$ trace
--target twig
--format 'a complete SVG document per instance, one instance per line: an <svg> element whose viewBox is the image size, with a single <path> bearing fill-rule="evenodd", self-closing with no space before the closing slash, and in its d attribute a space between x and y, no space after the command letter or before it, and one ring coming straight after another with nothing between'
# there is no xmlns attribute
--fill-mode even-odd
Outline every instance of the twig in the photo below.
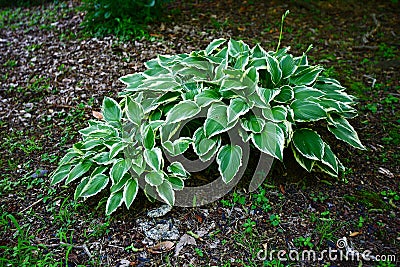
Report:
<svg viewBox="0 0 400 267"><path fill-rule="evenodd" d="M56 108L60 108L73 109L77 109L78 107L79 106L74 106L62 104L50 104L51 107ZM83 109L88 110L94 110L92 109L94 108L90 107L84 106L86 107L82 107Z"/></svg>
<svg viewBox="0 0 400 267"><path fill-rule="evenodd" d="M36 205L42 201L42 199L40 199L36 201L27 207L22 210L21 213L22 213Z"/></svg>
<svg viewBox="0 0 400 267"><path fill-rule="evenodd" d="M125 248L120 246L108 244L109 247L112 247L121 249L125 250Z"/></svg>
<svg viewBox="0 0 400 267"><path fill-rule="evenodd" d="M352 50L377 50L380 48L377 46L368 46L362 45L364 46L356 46L352 47Z"/></svg>
<svg viewBox="0 0 400 267"><path fill-rule="evenodd" d="M374 88L376 81L376 79L368 75L363 74L365 75L362 76L372 80L372 83L371 88Z"/></svg>
<svg viewBox="0 0 400 267"><path fill-rule="evenodd" d="M368 39L371 36L376 33L378 29L380 26L380 22L376 19L376 15L374 13L372 14L371 15L373 20L376 26L374 29L369 32L366 33L362 38L362 42L365 44L369 42Z"/></svg>
<svg viewBox="0 0 400 267"><path fill-rule="evenodd" d="M73 245L68 243L62 242L55 244L40 244L49 248L52 247L57 247L62 245L69 246L70 246L76 249L80 249L84 250L85 253L91 258L93 257L88 248L86 245L87 244L79 245Z"/></svg>

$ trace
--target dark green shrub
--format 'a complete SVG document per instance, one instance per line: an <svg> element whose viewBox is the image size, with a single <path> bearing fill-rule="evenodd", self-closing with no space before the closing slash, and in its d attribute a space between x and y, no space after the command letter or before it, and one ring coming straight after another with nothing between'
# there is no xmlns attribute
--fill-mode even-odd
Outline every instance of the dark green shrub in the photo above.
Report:
<svg viewBox="0 0 400 267"><path fill-rule="evenodd" d="M0 8L3 7L25 7L41 5L48 3L54 2L58 2L59 1L51 0L17 0L13 1L7 0L0 0Z"/></svg>
<svg viewBox="0 0 400 267"><path fill-rule="evenodd" d="M83 24L86 33L97 36L115 35L122 39L133 38L140 38L146 35L146 24L157 19L161 16L162 6L168 0L161 0L157 1L153 0L82 0L82 10L87 12Z"/></svg>

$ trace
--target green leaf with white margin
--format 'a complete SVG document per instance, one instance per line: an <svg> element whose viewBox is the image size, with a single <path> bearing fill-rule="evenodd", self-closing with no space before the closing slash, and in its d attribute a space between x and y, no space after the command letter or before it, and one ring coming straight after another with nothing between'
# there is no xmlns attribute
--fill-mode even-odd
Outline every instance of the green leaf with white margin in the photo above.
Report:
<svg viewBox="0 0 400 267"><path fill-rule="evenodd" d="M193 147L195 152L198 156L202 156L206 154L214 147L217 142L218 141L214 139L216 138L208 138L205 136L204 129L202 126L195 131L193 138Z"/></svg>
<svg viewBox="0 0 400 267"><path fill-rule="evenodd" d="M230 104L228 107L227 112L227 117L228 123L230 123L236 120L241 116L245 114L249 111L250 108L246 102L246 101L241 98L233 98L235 99L231 99Z"/></svg>
<svg viewBox="0 0 400 267"><path fill-rule="evenodd" d="M293 136L293 144L298 151L305 157L312 160L322 160L324 153L324 142L318 134L314 131L310 129L305 128L301 128L294 131Z"/></svg>
<svg viewBox="0 0 400 267"><path fill-rule="evenodd" d="M238 130L239 135L242 139L244 143L247 143L251 138L251 133L249 133L244 129L242 128L244 127L239 127Z"/></svg>
<svg viewBox="0 0 400 267"><path fill-rule="evenodd" d="M169 124L165 124L160 127L160 134L161 142L164 142L170 140L177 132L180 128L181 123L167 123Z"/></svg>
<svg viewBox="0 0 400 267"><path fill-rule="evenodd" d="M251 89L244 83L240 80L240 77L227 77L222 81L221 86L219 91L222 93L222 92L235 90L237 91L241 91L246 90L246 94L247 92L250 94L251 92L249 89ZM248 90L250 91L248 92L247 89Z"/></svg>
<svg viewBox="0 0 400 267"><path fill-rule="evenodd" d="M297 67L295 63L292 55L284 55L280 60L279 64L282 71L282 79L285 79L289 77L296 71Z"/></svg>
<svg viewBox="0 0 400 267"><path fill-rule="evenodd" d="M220 95L215 90L209 89L210 90L205 90L195 96L194 99L196 103L199 107L205 107L215 102L219 102L222 99Z"/></svg>
<svg viewBox="0 0 400 267"><path fill-rule="evenodd" d="M126 183L124 187L123 194L123 201L124 201L127 208L129 209L134 200L135 199L139 188L137 179L129 179Z"/></svg>
<svg viewBox="0 0 400 267"><path fill-rule="evenodd" d="M168 92L160 96L156 101L159 104L169 103L174 101L178 99L181 95L181 92L175 91L177 92Z"/></svg>
<svg viewBox="0 0 400 267"><path fill-rule="evenodd" d="M167 168L168 171L172 174L178 177L182 177L185 178L187 177L189 173L188 173L180 162L172 162Z"/></svg>
<svg viewBox="0 0 400 267"><path fill-rule="evenodd" d="M338 175L338 173L334 172L331 168L331 167L327 165L322 162L318 161L320 162L316 162L316 164L315 164L321 171L326 173L333 177L337 177Z"/></svg>
<svg viewBox="0 0 400 267"><path fill-rule="evenodd" d="M294 91L292 87L287 85L283 85L285 86L280 87L280 91L279 93L273 100L280 103L287 103L291 101L294 97Z"/></svg>
<svg viewBox="0 0 400 267"><path fill-rule="evenodd" d="M216 39L211 42L206 48L205 51L207 56L208 55L212 54L212 52L222 45L222 44L226 42L226 39L220 38L221 39Z"/></svg>
<svg viewBox="0 0 400 267"><path fill-rule="evenodd" d="M100 147L99 149L98 146L102 146L103 149L104 140L102 139L88 139L90 138L86 139L82 146L82 150L94 150L95 147L97 147L96 151L101 149Z"/></svg>
<svg viewBox="0 0 400 267"><path fill-rule="evenodd" d="M366 149L362 144L358 137L357 133L347 120L344 118L341 117L337 118L331 118L331 119L328 123L328 130L335 135L336 138L345 142L346 142L354 147L362 150L366 150Z"/></svg>
<svg viewBox="0 0 400 267"><path fill-rule="evenodd" d="M261 133L253 133L251 137L253 143L259 150L276 158L282 161L283 159L283 151L285 140L285 135L281 128L272 122L266 122L264 128Z"/></svg>
<svg viewBox="0 0 400 267"><path fill-rule="evenodd" d="M241 119L241 126L247 131L249 131L255 133L259 133L263 130L265 125L265 121L262 119L254 115L251 115L247 118L245 118Z"/></svg>
<svg viewBox="0 0 400 267"><path fill-rule="evenodd" d="M116 160L110 170L110 175L112 182L112 184L115 184L119 182L122 178L129 170L129 169L131 166L131 160L127 159L119 158L121 159Z"/></svg>
<svg viewBox="0 0 400 267"><path fill-rule="evenodd" d="M319 99L317 103L323 107L327 113L332 112L337 112L342 114L342 110L341 103L335 100L331 99L326 99L323 97Z"/></svg>
<svg viewBox="0 0 400 267"><path fill-rule="evenodd" d="M204 126L204 132L206 137L211 137L223 132L227 131L234 126L234 124L228 125L227 115L227 111L228 107L224 104L217 103L213 103L209 109L208 108L207 117Z"/></svg>
<svg viewBox="0 0 400 267"><path fill-rule="evenodd" d="M106 206L106 215L109 215L116 211L116 210L123 202L123 191L121 190L111 194L107 201Z"/></svg>
<svg viewBox="0 0 400 267"><path fill-rule="evenodd" d="M71 148L67 150L67 152L60 161L59 164L59 166L72 163L78 159L78 156L83 155L83 153L80 149L79 152L76 151L72 148Z"/></svg>
<svg viewBox="0 0 400 267"><path fill-rule="evenodd" d="M183 70L188 70L186 71L178 71L184 75L194 75L193 79L196 80L196 78L200 78L202 76L206 73L211 73L213 69L213 64L209 62L209 61L202 57L192 56L190 56L181 61L181 64L188 68L183 68Z"/></svg>
<svg viewBox="0 0 400 267"><path fill-rule="evenodd" d="M236 58L240 53L245 52L249 52L250 50L250 49L247 44L246 44L242 41L236 41L232 39L230 39L228 43L228 51L229 55Z"/></svg>
<svg viewBox="0 0 400 267"><path fill-rule="evenodd" d="M147 149L151 149L154 147L155 143L155 137L153 129L148 125L144 128L144 129L142 133L143 138L142 143L143 141L143 146Z"/></svg>
<svg viewBox="0 0 400 267"><path fill-rule="evenodd" d="M184 187L184 183L183 179L178 177L171 176L166 179L170 182L173 189L174 190L182 190Z"/></svg>
<svg viewBox="0 0 400 267"><path fill-rule="evenodd" d="M286 120L287 114L288 112L286 107L284 106L274 106L271 108L266 108L262 110L263 117L268 120L275 122L281 122Z"/></svg>
<svg viewBox="0 0 400 267"><path fill-rule="evenodd" d="M327 91L329 92L325 92L325 98L330 99L334 99L332 100L339 101L345 103L352 104L354 103L355 97L347 94L346 92L340 91Z"/></svg>
<svg viewBox="0 0 400 267"><path fill-rule="evenodd" d="M250 67L246 69L247 70L243 73L242 80L243 80L245 84L252 85L256 86L258 84L259 80L259 74L255 67Z"/></svg>
<svg viewBox="0 0 400 267"><path fill-rule="evenodd" d="M158 171L162 169L163 167L163 157L161 149L157 147L154 148L150 150L144 150L144 158L146 162L153 170Z"/></svg>
<svg viewBox="0 0 400 267"><path fill-rule="evenodd" d="M259 89L261 93L264 98L265 103L269 103L280 93L281 89L279 88L271 89L261 88Z"/></svg>
<svg viewBox="0 0 400 267"><path fill-rule="evenodd" d="M222 147L221 147L217 155L217 159L216 160L218 164L219 168L218 168L224 182L228 183L234 178L242 164L242 150L240 146L236 145L226 145Z"/></svg>
<svg viewBox="0 0 400 267"><path fill-rule="evenodd" d="M291 147L293 152L293 154L297 162L305 169L309 172L311 172L315 163L315 161L305 157L292 145Z"/></svg>
<svg viewBox="0 0 400 267"><path fill-rule="evenodd" d="M234 69L245 70L246 66L247 65L249 61L249 57L248 53L244 53L237 57L235 65L233 67Z"/></svg>
<svg viewBox="0 0 400 267"><path fill-rule="evenodd" d="M317 82L312 86L324 92L339 91L341 91L345 90L345 87L341 86L340 84L337 80L324 77L320 77L322 76L318 77Z"/></svg>
<svg viewBox="0 0 400 267"><path fill-rule="evenodd" d="M321 91L312 87L302 86L295 86L294 89L294 96L296 100L302 100L310 98L310 97L317 98L324 96L325 94Z"/></svg>
<svg viewBox="0 0 400 267"><path fill-rule="evenodd" d="M163 148L166 149L171 156L176 156L181 154L185 152L188 148L192 140L191 138L183 137L173 141L168 140L162 143Z"/></svg>
<svg viewBox="0 0 400 267"><path fill-rule="evenodd" d="M258 44L256 44L251 50L251 54L253 58L265 58L267 54L267 52Z"/></svg>
<svg viewBox="0 0 400 267"><path fill-rule="evenodd" d="M269 54L266 55L267 67L267 71L271 74L271 78L274 85L275 83L275 85L279 83L282 77L282 71L280 68L280 66L278 60L274 57L270 56Z"/></svg>
<svg viewBox="0 0 400 267"><path fill-rule="evenodd" d="M115 158L120 152L128 146L128 143L121 141L122 142L115 143L111 146L109 156L110 160L111 159Z"/></svg>
<svg viewBox="0 0 400 267"><path fill-rule="evenodd" d="M67 185L71 182L80 177L84 174L90 169L93 164L91 161L85 161L78 163L70 172L65 182L65 185Z"/></svg>
<svg viewBox="0 0 400 267"><path fill-rule="evenodd" d="M130 173L127 173L118 183L111 186L110 189L110 193L112 193L116 192L120 190L124 187L128 180L132 179L132 175L131 177Z"/></svg>
<svg viewBox="0 0 400 267"><path fill-rule="evenodd" d="M114 161L114 159L110 159L110 153L108 152L102 152L94 156L91 160L92 161L98 164L104 165L108 165L113 163Z"/></svg>
<svg viewBox="0 0 400 267"><path fill-rule="evenodd" d="M141 73L135 73L133 74L129 74L124 76L118 79L123 83L132 87L136 87L141 84L141 83L144 78Z"/></svg>
<svg viewBox="0 0 400 267"><path fill-rule="evenodd" d="M285 135L285 147L288 147L292 140L293 134L293 128L292 123L286 120L287 121L283 121L276 124L281 128Z"/></svg>
<svg viewBox="0 0 400 267"><path fill-rule="evenodd" d="M199 156L199 158L202 162L206 162L210 160L215 156L219 149L221 145L221 138L218 138L216 143L209 149L207 153L204 154Z"/></svg>
<svg viewBox="0 0 400 267"><path fill-rule="evenodd" d="M198 114L201 110L201 109L194 101L188 100L184 100L186 101L182 101L171 109L167 114L166 118L166 122L167 124L179 122L184 120L188 118L191 118Z"/></svg>
<svg viewBox="0 0 400 267"><path fill-rule="evenodd" d="M98 124L100 125L92 125L83 129L79 130L79 132L83 137L98 138L106 138L110 136L117 136L118 134L118 132L114 127L102 124Z"/></svg>
<svg viewBox="0 0 400 267"><path fill-rule="evenodd" d="M111 123L120 123L120 122L122 115L121 109L119 104L113 99L108 97L105 97L103 101L102 110L101 114L102 113L105 120Z"/></svg>
<svg viewBox="0 0 400 267"><path fill-rule="evenodd" d="M107 185L109 181L109 177L107 175L101 174L97 174L92 177L91 177L86 185L83 189L79 196L80 197L89 197L95 195L105 188Z"/></svg>
<svg viewBox="0 0 400 267"><path fill-rule="evenodd" d="M76 188L74 194L74 200L77 200L80 196L82 191L85 187L89 181L90 177L85 177L85 179L84 177Z"/></svg>
<svg viewBox="0 0 400 267"><path fill-rule="evenodd" d="M337 158L333 152L328 144L324 143L324 154L321 162L325 165L330 168L335 175L333 176L337 176L338 172L338 162Z"/></svg>
<svg viewBox="0 0 400 267"><path fill-rule="evenodd" d="M65 165L61 165L56 169L52 175L51 179L51 184L52 186L62 181L67 178L70 172L72 166L71 164L67 164Z"/></svg>
<svg viewBox="0 0 400 267"><path fill-rule="evenodd" d="M294 113L294 118L296 121L303 122L315 121L326 118L327 116L326 112L323 108L322 106L317 103L307 100L296 100L292 102L290 106Z"/></svg>
<svg viewBox="0 0 400 267"><path fill-rule="evenodd" d="M290 83L294 85L309 85L315 82L320 73L323 71L323 68L319 66L309 66L305 68L301 68L301 71L296 71L289 79Z"/></svg>
<svg viewBox="0 0 400 267"><path fill-rule="evenodd" d="M125 108L125 110L128 120L137 125L141 125L141 121L144 116L144 112L142 106L131 98L132 97L127 97L127 104Z"/></svg>
<svg viewBox="0 0 400 267"><path fill-rule="evenodd" d="M146 163L143 158L142 154L140 154L133 158L132 157L132 162L131 169L139 176L144 172L146 167Z"/></svg>
<svg viewBox="0 0 400 267"><path fill-rule="evenodd" d="M146 91L148 90L157 92L161 92L174 91L180 90L181 86L175 79L171 74L167 74L158 76L154 77L151 77L143 81L143 82L138 88Z"/></svg>
<svg viewBox="0 0 400 267"><path fill-rule="evenodd" d="M175 202L175 193L170 182L168 180L164 180L164 182L160 185L156 187L156 190L158 194L165 202L171 206L173 206Z"/></svg>
<svg viewBox="0 0 400 267"><path fill-rule="evenodd" d="M248 95L247 95L246 99L252 108L254 106L261 108L265 108L269 106L268 105L264 99L263 94L263 88L256 87L255 91L252 94Z"/></svg>
<svg viewBox="0 0 400 267"><path fill-rule="evenodd" d="M164 180L164 175L162 171L154 171L147 173L145 176L145 181L152 186L157 186L162 184Z"/></svg>

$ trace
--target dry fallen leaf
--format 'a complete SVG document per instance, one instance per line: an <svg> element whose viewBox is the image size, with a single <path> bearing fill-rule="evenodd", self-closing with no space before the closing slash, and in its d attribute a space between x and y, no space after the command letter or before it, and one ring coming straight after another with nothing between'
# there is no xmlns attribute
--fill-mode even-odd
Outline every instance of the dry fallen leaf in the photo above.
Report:
<svg viewBox="0 0 400 267"><path fill-rule="evenodd" d="M279 186L281 192L283 193L281 194L285 194L285 190L283 185L282 184Z"/></svg>
<svg viewBox="0 0 400 267"><path fill-rule="evenodd" d="M93 118L94 117L98 119L101 120L103 119L103 117L102 113L96 111L92 111Z"/></svg>
<svg viewBox="0 0 400 267"><path fill-rule="evenodd" d="M175 243L170 241L163 241L153 246L148 248L148 251L154 254L158 254L169 251L174 247Z"/></svg>
<svg viewBox="0 0 400 267"><path fill-rule="evenodd" d="M349 234L350 237L354 237L363 233L360 231L361 232L356 231L358 232L353 232Z"/></svg>
<svg viewBox="0 0 400 267"><path fill-rule="evenodd" d="M184 234L180 239L175 249L175 253L174 256L178 256L180 252L183 248L184 246L189 245L196 245L196 241L194 237L187 235L189 234Z"/></svg>

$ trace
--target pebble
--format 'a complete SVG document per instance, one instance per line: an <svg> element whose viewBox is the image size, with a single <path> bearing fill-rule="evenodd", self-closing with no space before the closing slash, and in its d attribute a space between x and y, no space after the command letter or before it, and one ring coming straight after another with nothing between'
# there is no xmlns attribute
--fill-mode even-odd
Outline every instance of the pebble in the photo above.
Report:
<svg viewBox="0 0 400 267"><path fill-rule="evenodd" d="M138 225L140 230L142 230L147 238L153 240L157 241L162 240L178 240L180 236L178 228L175 226L171 220L160 220L155 222L151 221L146 221L142 219L138 219L137 222Z"/></svg>
<svg viewBox="0 0 400 267"><path fill-rule="evenodd" d="M151 210L147 212L147 216L151 218L156 218L161 217L165 215L170 211L171 211L172 207L168 205L163 205L158 208Z"/></svg>
<svg viewBox="0 0 400 267"><path fill-rule="evenodd" d="M38 170L30 176L33 178L40 178L44 177L48 174L48 170L44 170L40 169Z"/></svg>

